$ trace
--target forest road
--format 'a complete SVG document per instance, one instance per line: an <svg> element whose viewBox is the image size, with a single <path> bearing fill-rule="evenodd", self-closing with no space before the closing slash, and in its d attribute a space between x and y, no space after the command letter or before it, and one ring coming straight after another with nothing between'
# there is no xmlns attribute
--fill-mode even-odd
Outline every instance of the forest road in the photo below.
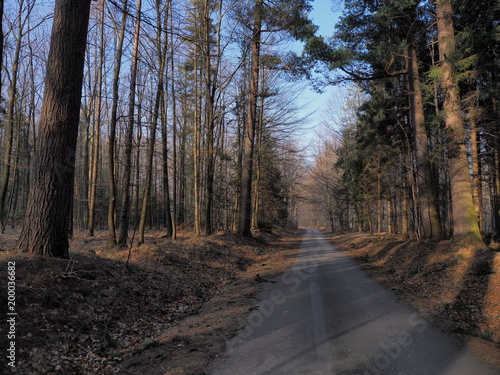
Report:
<svg viewBox="0 0 500 375"><path fill-rule="evenodd" d="M424 375L438 374L461 375L500 375L500 369L485 362L461 346L458 338L442 331L433 324L423 319L418 312L402 302L391 292L365 276L355 261L336 250L317 229L308 229L303 238L300 252L293 268L271 282L263 284L263 289L260 293L258 307L249 314L247 326L235 337L228 341L228 350L225 356L212 364L208 372L213 375L309 374L370 375L374 374L391 375Z"/></svg>

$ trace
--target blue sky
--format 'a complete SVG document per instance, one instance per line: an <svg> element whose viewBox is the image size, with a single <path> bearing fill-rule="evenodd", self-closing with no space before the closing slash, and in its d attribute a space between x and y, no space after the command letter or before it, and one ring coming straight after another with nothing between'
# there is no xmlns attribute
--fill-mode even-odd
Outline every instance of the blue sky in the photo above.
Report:
<svg viewBox="0 0 500 375"><path fill-rule="evenodd" d="M306 136L301 139L301 143L305 146L311 143L315 143L318 139L317 131L321 131L321 124L324 119L324 109L326 102L331 101L333 97L339 98L342 95L334 95L342 89L334 87L328 87L323 94L319 94L308 88L305 90L300 99L299 104L304 106L303 111L303 115L311 113L309 128ZM319 34L326 37L330 37L333 33L334 27L341 13L342 8L340 0L315 0L312 4L314 8L310 15L316 25L319 26ZM312 152L315 150L309 150Z"/></svg>

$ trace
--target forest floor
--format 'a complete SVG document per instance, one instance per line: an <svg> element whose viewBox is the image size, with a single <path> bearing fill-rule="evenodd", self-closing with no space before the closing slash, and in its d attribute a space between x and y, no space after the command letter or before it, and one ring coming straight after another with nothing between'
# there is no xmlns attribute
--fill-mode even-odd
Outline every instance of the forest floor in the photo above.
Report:
<svg viewBox="0 0 500 375"><path fill-rule="evenodd" d="M71 242L71 259L36 258L10 253L19 232L12 231L0 236L0 282L4 291L8 261L16 261L16 323L17 369L16 374L120 374L177 375L202 374L212 360L224 354L226 340L246 325L246 318L255 307L259 284L284 272L293 264L301 242L300 231L281 231L259 234L254 238L244 238L235 234L219 234L199 239L186 232L181 232L178 240L173 242L157 231L148 231L145 244L124 250L108 249L104 231L91 238L79 233ZM336 235L324 232L339 249L358 260L369 276L390 288L399 296L446 329L461 334L467 346L488 361L500 366L500 253L492 249L481 251L460 248L448 242L413 242L387 236L381 238L367 234ZM0 299L0 315L6 317L7 295L3 290ZM7 323L0 323L0 337L6 337ZM6 356L2 354L0 364L2 371L6 368Z"/></svg>
<svg viewBox="0 0 500 375"><path fill-rule="evenodd" d="M490 248L479 250L461 247L449 241L405 241L400 238L386 235L378 236L365 233L333 234L323 230L323 232L338 249L359 261L363 270L373 279L391 289L397 296L417 309L427 318L435 322L445 330L459 334L463 338L464 345L489 362L500 367L500 253L494 243Z"/></svg>
<svg viewBox="0 0 500 375"><path fill-rule="evenodd" d="M0 298L0 315L7 317L7 284L8 262L15 262L16 292L16 367L13 371L7 364L6 348L1 348L0 373L33 374L202 374L208 363L225 351L225 341L246 324L246 317L256 304L255 296L261 283L284 272L293 264L300 245L300 231L279 231L257 234L252 238L244 238L235 234L218 234L204 238L197 238L186 232L181 232L177 241L162 237L163 232L153 231L147 232L145 244L124 250L110 249L106 244L106 232L101 232L92 238L78 233L70 244L70 260L32 257L11 253L19 232L12 230L0 235L0 283L2 287ZM2 317L0 337L5 338L10 327Z"/></svg>

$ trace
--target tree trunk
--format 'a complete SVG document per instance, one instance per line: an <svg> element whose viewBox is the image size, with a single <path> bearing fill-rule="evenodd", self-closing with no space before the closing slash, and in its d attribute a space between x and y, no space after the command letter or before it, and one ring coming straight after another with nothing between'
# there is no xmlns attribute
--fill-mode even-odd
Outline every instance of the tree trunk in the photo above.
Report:
<svg viewBox="0 0 500 375"><path fill-rule="evenodd" d="M378 161L377 170L377 233L380 238L382 231L382 196L381 175L382 175L381 171L381 167L380 160Z"/></svg>
<svg viewBox="0 0 500 375"><path fill-rule="evenodd" d="M2 78L3 60L4 41L3 26L3 17L0 17L0 97L2 97L2 85L1 87L2 82ZM4 15L4 0L0 0L0 15Z"/></svg>
<svg viewBox="0 0 500 375"><path fill-rule="evenodd" d="M115 162L115 153L116 135L117 117L119 94L119 80L121 67L121 63L123 51L123 45L125 33L127 16L128 0L124 0L123 5L123 9L120 32L118 36L113 79L112 100L111 116L109 128L108 164L109 200L107 222L108 220L109 242L111 246L115 246L117 242L116 237L116 182L115 177L116 173Z"/></svg>
<svg viewBox="0 0 500 375"><path fill-rule="evenodd" d="M464 123L462 115L459 91L453 72L453 63L451 59L455 52L455 41L452 5L449 0L438 0L436 4L440 64L441 74L441 84L444 96L443 106L445 125L450 132L449 157L449 162L452 202L453 228L452 239L477 247L484 247L480 232L472 195L467 156Z"/></svg>
<svg viewBox="0 0 500 375"><path fill-rule="evenodd" d="M196 45L194 49L194 96L194 110L193 149L193 177L194 223L195 235L197 236L201 235L201 212L200 208L201 202L201 107L200 109L201 102L198 78L200 74L199 70L198 53L198 46Z"/></svg>
<svg viewBox="0 0 500 375"><path fill-rule="evenodd" d="M94 120L94 130L92 140L92 152L93 150L90 181L89 204L89 214L88 235L93 238L94 234L94 226L97 184L99 164L100 136L102 104L104 57L105 52L104 39L104 23L105 15L104 8L105 4L102 1L101 10L99 52L99 59L97 83L98 88L96 106Z"/></svg>
<svg viewBox="0 0 500 375"><path fill-rule="evenodd" d="M259 86L259 74L260 70L259 66L260 58L261 35L263 0L255 0L254 13L253 35L251 41L252 47L251 74L246 127L243 155L243 163L241 187L239 229L239 233L246 236L251 236L252 197L251 199L253 165L254 144L256 123L257 101Z"/></svg>
<svg viewBox="0 0 500 375"><path fill-rule="evenodd" d="M177 187L178 182L177 169L177 100L175 80L175 63L174 56L173 17L173 12L170 12L171 16L170 33L170 44L172 48L170 63L172 76L171 81L172 119L172 188L172 209L166 212L167 230L169 225L168 220L168 216L170 215L171 236L174 241L177 237L178 201L178 191ZM162 133L163 146L164 180L165 198L169 199L168 161L167 142L167 137L166 126L162 126L162 130L164 134ZM171 6L171 0L168 5Z"/></svg>
<svg viewBox="0 0 500 375"><path fill-rule="evenodd" d="M164 109L163 95L164 97L164 78L166 63L166 57L168 41L168 34L165 32L165 39L162 43L162 34L168 18L168 12L165 16L165 22L161 22L161 13L159 7L160 3L156 2L157 20L157 39L156 41L157 47L159 68L158 73L158 82L150 128L148 152L147 153L146 182L142 201L141 212L139 227L139 243L144 243L144 236L146 217L152 182L152 176L157 124L160 112L160 103ZM172 235L172 226L170 214L170 206L168 198L168 167L165 168L167 160L166 149L166 130L164 125L162 127L163 163L163 174L164 178L163 183L167 185L166 192L166 196L168 204L167 225L167 233ZM163 124L166 115L165 110L162 110L162 120Z"/></svg>
<svg viewBox="0 0 500 375"><path fill-rule="evenodd" d="M497 138L495 143L494 152L494 164L495 170L493 178L494 180L494 187L493 185L494 191L493 206L494 228L495 238L498 239L500 238L500 139Z"/></svg>
<svg viewBox="0 0 500 375"><path fill-rule="evenodd" d="M430 162L428 142L421 88L420 83L418 63L416 51L413 46L408 46L408 82L410 105L411 123L412 121L415 144L416 174L419 197L419 210L422 223L422 232L421 237L427 239L435 239L441 237L441 227L439 222L434 185Z"/></svg>
<svg viewBox="0 0 500 375"><path fill-rule="evenodd" d="M122 184L122 202L120 220L120 228L118 241L118 245L123 246L127 245L128 236L129 220L131 204L130 181L131 180L133 136L135 119L135 104L137 77L139 40L141 19L141 0L137 0L136 20L134 38L134 42L132 55L131 72L131 79L129 99L129 105L128 124L126 132L125 147L125 157Z"/></svg>
<svg viewBox="0 0 500 375"><path fill-rule="evenodd" d="M17 91L17 79L19 67L19 60L23 34L24 24L22 12L24 11L24 0L21 0L19 4L19 11L17 20L18 24L17 27L16 46L12 66L11 80L9 88L9 102L7 112L7 131L4 149L4 163L0 188L0 227L3 228L5 224L6 215L6 200L10 178L11 166L11 157L13 144L14 130L14 121ZM1 12L0 16L4 16ZM3 49L0 53L3 54Z"/></svg>
<svg viewBox="0 0 500 375"><path fill-rule="evenodd" d="M175 213L173 216L172 214L169 184L168 158L167 135L166 109L164 101L162 99L162 117L161 115L162 123L161 127L162 131L162 144L163 172L163 193L165 202L165 206L164 208L166 225L167 235L174 240L176 239L176 232Z"/></svg>
<svg viewBox="0 0 500 375"><path fill-rule="evenodd" d="M212 215L213 201L214 167L214 137L215 117L214 108L215 102L214 97L216 85L214 74L212 70L212 43L211 32L212 20L210 14L210 1L204 0L203 5L202 27L203 39L203 46L204 68L205 72L204 76L205 116L205 174L204 178L205 182L204 226L204 235L210 235L213 231Z"/></svg>
<svg viewBox="0 0 500 375"><path fill-rule="evenodd" d="M16 247L18 251L30 252L34 254L58 257L67 257L69 252L68 227L73 189L76 145L78 130L86 43L91 0L56 0L53 21L50 49L47 62L46 79L36 150L33 163L32 180L23 228Z"/></svg>
<svg viewBox="0 0 500 375"><path fill-rule="evenodd" d="M481 162L479 154L479 146L480 144L477 126L477 122L479 109L474 104L469 113L470 131L472 174L472 181L474 205L477 213L480 231L483 227L483 216L482 203L483 199L482 194L481 167Z"/></svg>

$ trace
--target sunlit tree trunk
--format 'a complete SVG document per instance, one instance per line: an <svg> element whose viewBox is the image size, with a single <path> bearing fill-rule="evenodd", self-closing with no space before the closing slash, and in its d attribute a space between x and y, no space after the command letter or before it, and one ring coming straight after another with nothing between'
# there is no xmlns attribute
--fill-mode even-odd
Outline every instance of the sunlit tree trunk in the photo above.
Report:
<svg viewBox="0 0 500 375"><path fill-rule="evenodd" d="M454 64L452 59L455 52L455 39L452 4L450 0L438 0L436 4L439 52L441 75L441 84L444 96L443 103L443 108L445 124L450 133L449 165L450 175L453 223L453 231L452 238L457 241L480 247L484 246L479 229L478 218L473 201L467 156L464 123L461 107L459 90L453 72Z"/></svg>
<svg viewBox="0 0 500 375"><path fill-rule="evenodd" d="M481 176L481 164L479 147L480 143L477 126L477 122L479 109L474 104L469 112L470 133L471 151L472 175L472 183L474 204L478 218L480 230L483 226L483 217L482 202L483 200Z"/></svg>
<svg viewBox="0 0 500 375"><path fill-rule="evenodd" d="M414 132L417 181L419 196L419 201L418 201L423 230L422 238L431 239L441 237L441 228L438 217L435 192L429 154L428 139L425 123L425 119L418 63L416 51L413 46L408 46L408 80L411 120Z"/></svg>
<svg viewBox="0 0 500 375"><path fill-rule="evenodd" d="M253 197L252 212L251 229L257 229L258 227L259 207L260 193L262 158L262 143L264 120L264 95L261 95L259 102L260 102L259 107L259 118L257 124L256 130L257 146L254 152L254 156L255 170L254 174L253 189Z"/></svg>
<svg viewBox="0 0 500 375"><path fill-rule="evenodd" d="M240 205L239 232L243 235L247 236L251 235L252 197L251 198L252 183L255 131L256 123L257 101L259 85L261 35L263 4L263 0L255 0L254 11L254 19L251 42L252 47L251 70L247 116L243 155L243 162Z"/></svg>

